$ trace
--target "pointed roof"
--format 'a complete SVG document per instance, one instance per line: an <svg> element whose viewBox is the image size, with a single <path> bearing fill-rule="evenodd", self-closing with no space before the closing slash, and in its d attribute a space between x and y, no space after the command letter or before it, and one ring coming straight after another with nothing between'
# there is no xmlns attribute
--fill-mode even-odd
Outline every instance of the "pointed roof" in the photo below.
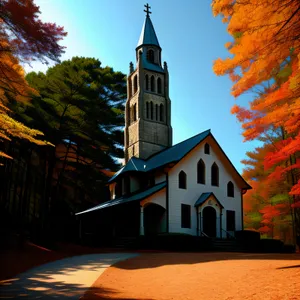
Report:
<svg viewBox="0 0 300 300"><path fill-rule="evenodd" d="M139 47L143 45L154 45L160 47L155 31L151 20L149 16L146 16L145 22L144 22L140 37L138 42L137 47Z"/></svg>
<svg viewBox="0 0 300 300"><path fill-rule="evenodd" d="M207 199L211 196L215 197L214 198L221 208L225 208L224 207L216 197L213 192L208 192L206 193L202 193L198 200L196 202L194 206L196 207L200 206L205 203Z"/></svg>
<svg viewBox="0 0 300 300"><path fill-rule="evenodd" d="M182 159L189 153L201 142L210 136L216 144L227 161L233 170L238 176L242 181L245 184L244 189L253 189L243 178L236 169L223 150L211 133L210 129L205 131L200 133L171 147L166 148L144 160L136 157L132 157L130 161L109 179L108 183L115 181L118 176L125 173L129 171L134 171L146 173L163 167L169 164L175 164Z"/></svg>

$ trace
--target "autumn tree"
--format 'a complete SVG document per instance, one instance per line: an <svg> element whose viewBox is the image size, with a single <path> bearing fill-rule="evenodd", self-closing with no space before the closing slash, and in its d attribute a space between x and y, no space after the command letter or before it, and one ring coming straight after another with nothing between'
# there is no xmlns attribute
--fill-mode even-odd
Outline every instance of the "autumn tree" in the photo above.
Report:
<svg viewBox="0 0 300 300"><path fill-rule="evenodd" d="M28 101L28 95L34 91L28 85L24 77L24 70L19 63L29 63L35 60L39 60L46 63L50 60L57 61L63 52L63 47L57 43L66 35L62 27L59 27L52 23L43 23L39 18L39 7L34 4L33 0L0 0L0 139L10 140L12 136L28 140L43 145L47 144L37 138L43 134L37 130L33 130L16 121L12 117L11 112L7 107L8 96L13 96L19 101ZM9 158L10 157L0 150L0 156Z"/></svg>
<svg viewBox="0 0 300 300"><path fill-rule="evenodd" d="M216 60L214 64L214 70L217 75L223 75L228 74L233 82L232 95L236 97L248 91L256 91L257 95L248 108L235 105L232 111L243 125L245 140L253 140L268 134L273 128L281 131L281 138L275 142L274 149L264 155L264 170L272 170L269 175L269 179L276 179L279 184L287 179L289 186L289 194L292 200L291 206L294 214L296 235L300 237L300 180L299 173L300 163L299 159L300 143L300 60L300 11L299 0L270 0L262 1L256 0L246 1L224 0L213 0L212 5L214 16L221 15L224 22L229 24L227 28L232 40L225 45L232 57Z"/></svg>

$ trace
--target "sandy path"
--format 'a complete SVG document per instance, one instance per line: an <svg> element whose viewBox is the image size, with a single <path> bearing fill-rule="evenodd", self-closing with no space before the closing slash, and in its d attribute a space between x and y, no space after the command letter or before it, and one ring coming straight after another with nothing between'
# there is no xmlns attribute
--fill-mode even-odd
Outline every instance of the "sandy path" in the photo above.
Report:
<svg viewBox="0 0 300 300"><path fill-rule="evenodd" d="M62 299L60 300L79 299L89 289L96 280L106 269L116 262L137 256L137 254L123 253L111 253L107 254L94 254L77 256L55 261L32 269L11 279L0 282L0 299Z"/></svg>
<svg viewBox="0 0 300 300"><path fill-rule="evenodd" d="M300 300L300 254L258 254L236 253L160 253L158 254L144 254L138 257L118 263L105 271L83 298L85 300L113 299L124 300L167 300L171 299L182 300L235 300L239 299L266 300Z"/></svg>

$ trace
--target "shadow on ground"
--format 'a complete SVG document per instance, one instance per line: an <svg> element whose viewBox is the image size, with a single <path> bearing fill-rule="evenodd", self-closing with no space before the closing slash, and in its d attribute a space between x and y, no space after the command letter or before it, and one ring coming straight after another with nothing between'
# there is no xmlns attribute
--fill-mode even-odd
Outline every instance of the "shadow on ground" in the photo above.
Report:
<svg viewBox="0 0 300 300"><path fill-rule="evenodd" d="M130 299L118 298L118 289L108 289L100 287L89 288L107 267L122 259L127 259L135 256L135 254L122 253L122 254L96 254L72 257L67 259L60 260L35 268L27 272L20 274L17 277L0 282L0 299L59 299L63 300L70 299L80 299L88 289L89 291L89 298L100 299L104 300L113 298L120 300L128 300ZM140 299L143 300L152 300L150 299Z"/></svg>
<svg viewBox="0 0 300 300"><path fill-rule="evenodd" d="M121 261L113 266L117 268L132 270L137 269L154 268L167 265L192 264L204 263L217 261L232 260L292 260L296 262L300 261L300 256L298 253L294 254L277 254L255 253L241 253L219 252L213 252L197 253L193 252L191 256L190 253L174 253L160 253L142 254L142 255L132 259L129 261Z"/></svg>

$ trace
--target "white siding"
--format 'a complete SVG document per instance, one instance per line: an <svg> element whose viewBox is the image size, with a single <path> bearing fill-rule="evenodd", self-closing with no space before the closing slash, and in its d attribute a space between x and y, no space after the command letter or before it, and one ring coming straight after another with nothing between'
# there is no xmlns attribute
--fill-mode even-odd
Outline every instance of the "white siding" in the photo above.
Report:
<svg viewBox="0 0 300 300"><path fill-rule="evenodd" d="M236 230L242 229L241 214L241 185L239 188L236 181L234 178L237 178L232 169L228 166L228 162L219 153L218 146L214 144L212 140L209 137L206 141L201 143L171 169L169 173L169 231L174 232L189 233L187 234L197 235L197 221L196 208L193 206L202 193L209 192L213 192L222 205L224 206L222 220L222 228L226 230L226 210L234 210L236 215ZM181 228L181 203L191 205L191 229L185 228ZM197 164L201 157L204 162L206 169L205 184L197 184ZM211 166L215 161L219 168L219 187L211 186ZM187 174L187 189L178 189L178 173L182 170ZM230 197L227 197L227 184L230 180L234 185L234 198ZM204 154L204 145L207 141L210 145L210 154ZM216 217L219 217L218 212ZM226 169L224 163L227 165ZM219 232L219 226L217 226Z"/></svg>
<svg viewBox="0 0 300 300"><path fill-rule="evenodd" d="M150 203L158 204L159 205L166 209L166 188L163 188L163 189L154 194L140 202L141 206L143 206L143 207Z"/></svg>

